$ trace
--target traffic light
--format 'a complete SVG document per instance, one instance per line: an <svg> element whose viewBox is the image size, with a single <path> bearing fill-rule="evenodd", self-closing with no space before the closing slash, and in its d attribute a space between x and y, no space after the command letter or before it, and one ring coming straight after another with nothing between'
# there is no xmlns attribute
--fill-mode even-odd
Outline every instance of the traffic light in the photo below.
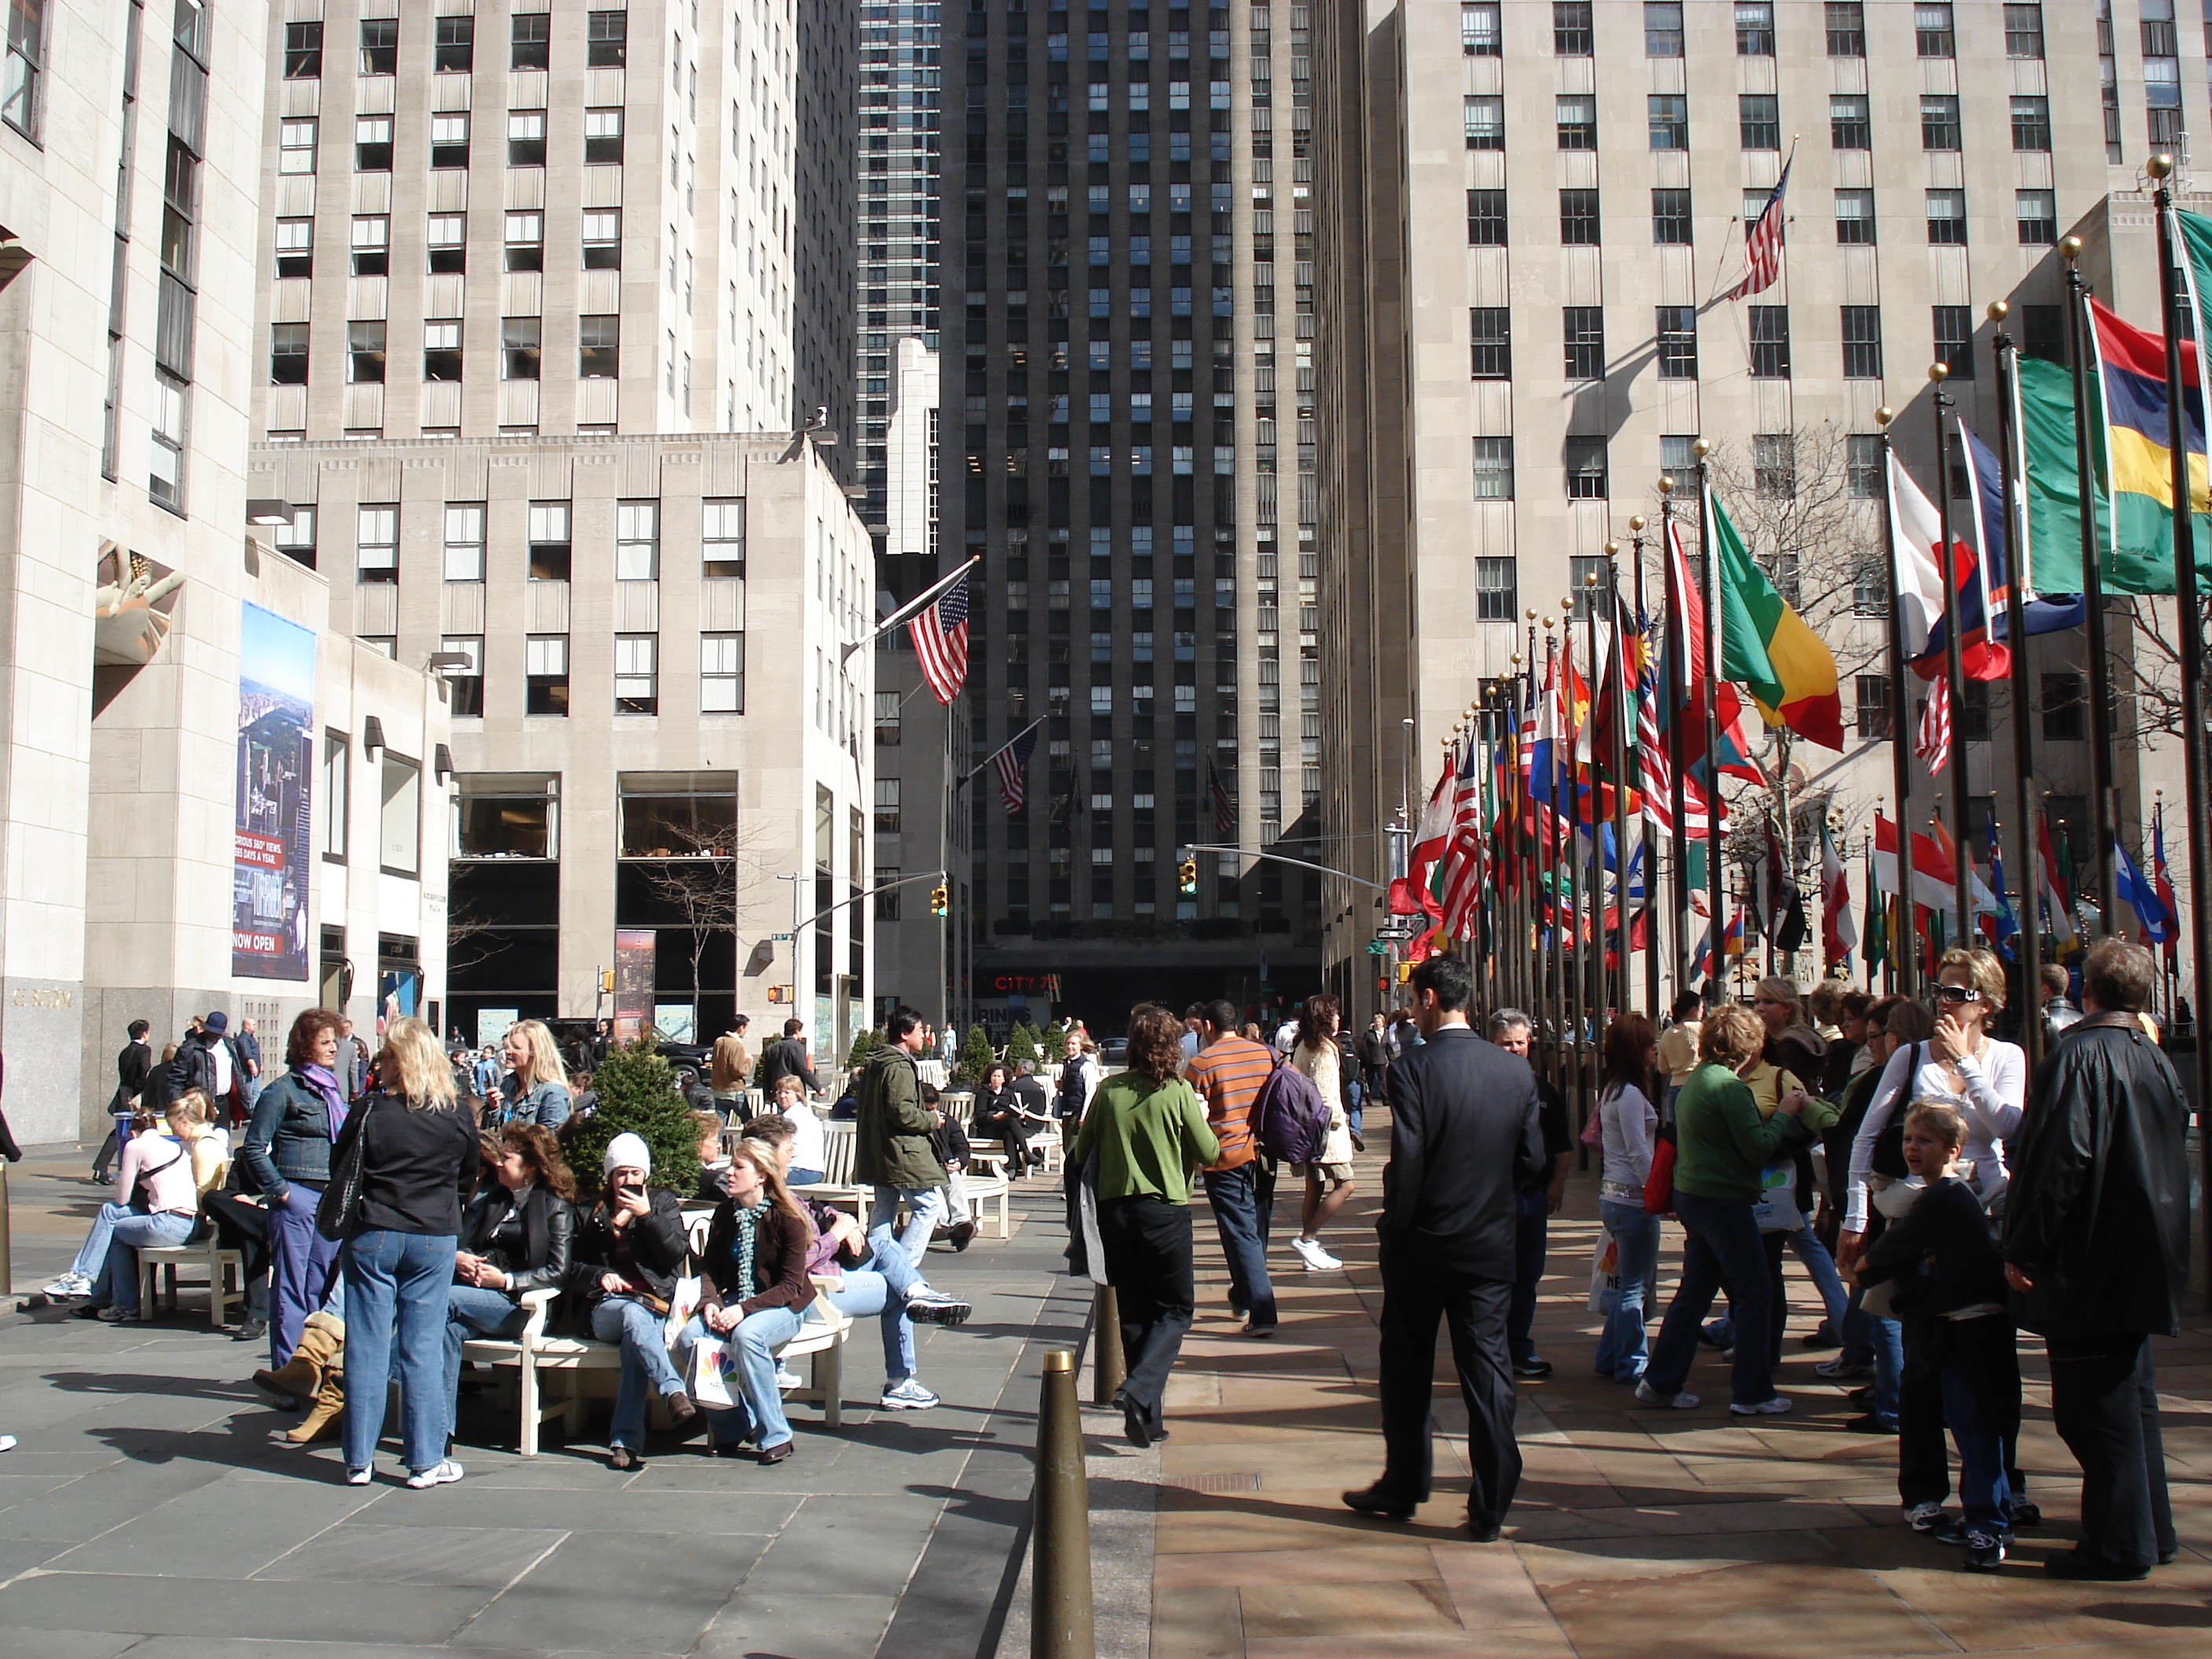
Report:
<svg viewBox="0 0 2212 1659"><path fill-rule="evenodd" d="M1185 896L1194 896L1198 890L1198 866L1194 857L1186 856L1179 866L1179 883L1181 893Z"/></svg>
<svg viewBox="0 0 2212 1659"><path fill-rule="evenodd" d="M612 994L616 988L616 976L613 969L601 969L600 975L600 989L603 994Z"/></svg>
<svg viewBox="0 0 2212 1659"><path fill-rule="evenodd" d="M933 916L945 917L949 912L949 887L942 881L931 890L930 900L931 913Z"/></svg>

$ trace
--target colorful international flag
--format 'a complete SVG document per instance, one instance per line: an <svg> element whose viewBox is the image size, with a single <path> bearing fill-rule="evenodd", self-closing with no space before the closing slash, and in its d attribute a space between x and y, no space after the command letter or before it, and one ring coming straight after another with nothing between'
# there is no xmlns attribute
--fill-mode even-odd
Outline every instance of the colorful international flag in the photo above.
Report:
<svg viewBox="0 0 2212 1659"><path fill-rule="evenodd" d="M2160 896L2116 838L2113 847L2118 896L2135 909L2144 944L2161 945L2166 944L2174 936L2173 920Z"/></svg>
<svg viewBox="0 0 2212 1659"><path fill-rule="evenodd" d="M950 704L962 690L968 665L969 577L964 572L934 603L926 608L908 625L924 677L940 703Z"/></svg>
<svg viewBox="0 0 2212 1659"><path fill-rule="evenodd" d="M2133 327L2094 300L2088 301L2101 404L2104 471L2111 506L2113 552L2108 586L2118 592L2156 593L2174 592L2171 515L2173 503L2164 337ZM2202 522L2212 503L2207 483L2203 402L2197 356L2193 342L2180 346L2185 441L2189 450L2191 510L2197 520L2199 580L2212 582L2212 560L2206 557L2207 528Z"/></svg>
<svg viewBox="0 0 2212 1659"><path fill-rule="evenodd" d="M1835 750L1844 747L1836 665L1830 649L1776 590L1710 489L1705 499L1717 565L1716 585L1722 677L1747 687L1770 725L1784 726L1812 741Z"/></svg>
<svg viewBox="0 0 2212 1659"><path fill-rule="evenodd" d="M2038 811L2038 859L2040 893L2045 917L2057 940L2060 956L2072 950L2077 940L2067 877L2054 850L2046 807Z"/></svg>
<svg viewBox="0 0 2212 1659"><path fill-rule="evenodd" d="M2157 896L2166 914L2174 920L2175 924L2164 943L2166 956L2171 962L2176 954L2179 915L2174 890L2170 881L2163 837L2163 809L2161 801L2154 810L2152 874Z"/></svg>
<svg viewBox="0 0 2212 1659"><path fill-rule="evenodd" d="M1962 677L1984 681L2004 678L2010 672L2008 605L2009 578L2005 557L2002 465L1996 455L1955 416L1957 453L1966 458L1966 511L1954 517L1956 537L1949 606L1932 629L1916 667L1924 678L1941 672L1954 617L1959 630ZM2083 602L2077 592L2059 599L2023 599L2023 624L2030 637L2080 626L2086 612ZM2016 509L2027 496L2025 483L2015 478L2014 495ZM2021 545L2027 544L2024 519L2015 531Z"/></svg>
<svg viewBox="0 0 2212 1659"><path fill-rule="evenodd" d="M1833 842L1832 836L1824 823L1820 836L1823 914L1823 937L1826 963L1830 966L1846 960L1858 943L1858 930L1851 911L1847 873Z"/></svg>

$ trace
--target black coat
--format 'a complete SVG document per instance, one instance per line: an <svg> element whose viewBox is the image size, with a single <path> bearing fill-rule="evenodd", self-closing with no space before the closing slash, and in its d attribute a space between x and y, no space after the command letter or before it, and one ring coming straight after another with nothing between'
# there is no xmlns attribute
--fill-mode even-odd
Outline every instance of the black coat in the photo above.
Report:
<svg viewBox="0 0 2212 1659"><path fill-rule="evenodd" d="M1402 1054L1391 1066L1387 1089L1392 1119L1390 1159L1383 1172L1384 1206L1376 1224L1383 1267L1438 1267L1475 1278L1510 1281L1515 1274L1516 1188L1539 1182L1549 1167L1541 1127L1536 1078L1526 1060L1506 1052L1466 1027L1443 1027L1425 1042Z"/></svg>
<svg viewBox="0 0 2212 1659"><path fill-rule="evenodd" d="M2168 1059L2130 1015L2097 1015L2075 1025L2035 1071L2021 1130L2007 1145L2012 1176L2005 1200L2002 1256L2034 1283L2018 1307L2019 1323L2045 1336L2079 1337L2122 1333L2177 1335L2180 1298L2189 1280L2189 1173L2185 1149L2187 1112L2179 1078Z"/></svg>
<svg viewBox="0 0 2212 1659"><path fill-rule="evenodd" d="M1862 1282L1870 1285L1893 1279L1910 1279L1898 1287L1893 1305L1901 1316L1931 1319L1979 1304L2004 1304L2007 1295L2002 1259L1982 1205L1972 1191L1954 1177L1934 1183L1869 1247Z"/></svg>
<svg viewBox="0 0 2212 1659"><path fill-rule="evenodd" d="M806 1063L806 1053L804 1042L798 1037L784 1037L767 1046L763 1057L762 1066L763 1088L766 1097L773 1099L775 1083L785 1075L799 1076L810 1092L818 1092L820 1085L814 1072Z"/></svg>
<svg viewBox="0 0 2212 1659"><path fill-rule="evenodd" d="M148 1044L134 1041L126 1043L117 1056L118 1089L111 1103L111 1113L128 1110L143 1091L153 1072L155 1062L155 1054Z"/></svg>
<svg viewBox="0 0 2212 1659"><path fill-rule="evenodd" d="M502 1249L495 1242L500 1228L510 1213L513 1194L495 1180L474 1197L465 1216L459 1249L484 1258L512 1277L505 1292L513 1299L532 1289L566 1287L572 1267L574 1222L574 1206L543 1187L532 1187L521 1210L522 1248L520 1252Z"/></svg>
<svg viewBox="0 0 2212 1659"><path fill-rule="evenodd" d="M633 1267L654 1294L665 1300L671 1295L689 1253L689 1237L676 1194L662 1188L647 1188L648 1214L629 1228ZM616 1270L616 1237L604 1198L576 1218L568 1284L571 1298L587 1310L605 1297L599 1282L605 1273Z"/></svg>

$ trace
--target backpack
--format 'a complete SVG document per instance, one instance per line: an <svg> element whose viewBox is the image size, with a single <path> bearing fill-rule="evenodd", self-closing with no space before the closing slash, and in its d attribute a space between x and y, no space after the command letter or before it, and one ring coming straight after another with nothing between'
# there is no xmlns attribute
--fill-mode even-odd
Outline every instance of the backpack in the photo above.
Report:
<svg viewBox="0 0 2212 1659"><path fill-rule="evenodd" d="M1261 1154L1271 1160L1302 1164L1319 1162L1325 1144L1330 1114L1312 1079L1288 1061L1279 1061L1254 1102L1250 1120Z"/></svg>

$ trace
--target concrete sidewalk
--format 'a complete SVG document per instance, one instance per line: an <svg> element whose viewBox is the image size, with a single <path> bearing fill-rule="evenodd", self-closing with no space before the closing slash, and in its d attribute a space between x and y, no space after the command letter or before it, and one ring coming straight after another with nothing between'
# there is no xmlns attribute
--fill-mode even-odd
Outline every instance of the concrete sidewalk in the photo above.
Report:
<svg viewBox="0 0 2212 1659"><path fill-rule="evenodd" d="M2021 1535L2014 1557L1996 1577L1960 1573L1958 1555L1903 1526L1894 1492L1895 1441L1845 1432L1844 1388L1819 1380L1799 1337L1817 1322L1817 1303L1801 1269L1789 1268L1793 1318L1779 1384L1795 1411L1746 1426L1727 1418L1725 1371L1708 1351L1690 1379L1706 1405L1688 1413L1637 1406L1628 1389L1592 1374L1598 1320L1585 1306L1596 1229L1595 1176L1575 1176L1565 1214L1555 1219L1537 1338L1554 1376L1522 1387L1517 1424L1528 1468L1503 1540L1483 1547L1465 1540L1465 1419L1445 1352L1439 1354L1437 1493L1409 1525L1370 1521L1341 1507L1340 1492L1370 1483L1382 1465L1375 1386L1380 1292L1371 1231L1387 1139L1372 1112L1356 1196L1325 1242L1347 1270L1308 1274L1285 1248L1273 1252L1283 1329L1271 1344L1240 1338L1228 1313L1219 1249L1200 1212L1200 1321L1188 1341L1170 1396L1173 1437L1162 1449L1150 1659L1440 1659L1520 1654L1601 1659L1784 1659L2038 1651L2087 1656L2149 1648L2203 1652L2212 1626L2212 1330L2202 1316L2159 1353L2166 1453L2184 1555L2146 1583L2066 1585L2043 1578L2037 1564L2075 1540L2078 1470L2051 1428L2040 1343L2022 1341L2030 1376L2022 1462L2049 1524ZM1679 1264L1680 1231L1669 1225L1660 1277L1662 1307ZM1278 1233L1296 1220L1296 1196L1287 1182L1277 1203Z"/></svg>
<svg viewBox="0 0 2212 1659"><path fill-rule="evenodd" d="M303 1453L270 1440L293 1419L268 1408L247 1380L266 1352L207 1329L204 1298L186 1290L183 1316L119 1328L45 1313L0 1316L0 1428L21 1442L0 1459L0 1651L12 1659L197 1659L264 1654L291 1659L388 1659L399 1654L699 1656L845 1659L877 1653L968 1659L994 1648L1026 1520L1040 1349L1079 1344L1090 1287L1065 1288L1057 1182L1017 1185L1015 1237L929 1255L931 1279L976 1304L964 1328L917 1327L921 1375L945 1402L927 1413L878 1412L880 1355L872 1320L850 1340L844 1427L827 1431L812 1409L794 1409L799 1454L775 1468L707 1459L691 1444L655 1443L646 1470L619 1476L604 1468L599 1416L578 1446L524 1460L512 1453L513 1416L464 1400L459 1485L416 1493L398 1484L389 1442L374 1486L349 1488L331 1447ZM82 1182L89 1150L35 1158L11 1170L18 1297L65 1266L103 1192Z"/></svg>

